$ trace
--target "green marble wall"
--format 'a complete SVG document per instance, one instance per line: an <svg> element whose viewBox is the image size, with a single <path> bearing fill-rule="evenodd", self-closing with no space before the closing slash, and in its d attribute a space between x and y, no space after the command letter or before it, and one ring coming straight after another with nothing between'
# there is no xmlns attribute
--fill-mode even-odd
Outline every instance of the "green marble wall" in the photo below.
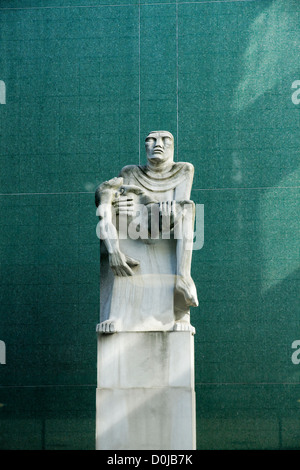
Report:
<svg viewBox="0 0 300 470"><path fill-rule="evenodd" d="M123 164L145 162L143 142L149 130L161 128L172 131L176 142L175 159L192 162L196 168L192 200L205 206L205 247L194 252L193 273L200 300L199 308L192 310L192 322L196 328L197 449L300 449L300 364L292 363L292 342L300 340L299 293L299 101L300 71L298 60L300 41L300 5L298 0L199 1L77 0L0 0L0 78L5 84L5 104L0 104L0 203L1 231L0 340L6 344L6 364L0 364L0 449L94 449L95 427L96 347L95 327L99 313L99 246L95 231L97 221L94 205L94 186L118 173Z"/></svg>

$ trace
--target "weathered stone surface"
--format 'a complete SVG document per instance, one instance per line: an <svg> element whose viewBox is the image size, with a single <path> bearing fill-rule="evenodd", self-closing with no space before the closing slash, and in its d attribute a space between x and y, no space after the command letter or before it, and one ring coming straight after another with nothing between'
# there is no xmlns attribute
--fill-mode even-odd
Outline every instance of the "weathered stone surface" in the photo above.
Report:
<svg viewBox="0 0 300 470"><path fill-rule="evenodd" d="M194 169L190 163L173 161L174 151L174 138L168 131L152 131L146 139L147 166L130 165L123 168L119 176L103 183L96 189L95 200L99 217L98 231L102 247L101 253L100 320L98 331L104 333L112 333L118 331L149 331L192 330L190 323L190 307L198 305L196 288L191 276L191 266L195 209L190 198Z"/></svg>
<svg viewBox="0 0 300 470"><path fill-rule="evenodd" d="M194 354L194 336L189 332L143 332L118 333L111 335L98 334L98 369L97 414L96 449L103 449L128 450L132 449L141 450L158 450L195 449L195 403L193 358Z"/></svg>

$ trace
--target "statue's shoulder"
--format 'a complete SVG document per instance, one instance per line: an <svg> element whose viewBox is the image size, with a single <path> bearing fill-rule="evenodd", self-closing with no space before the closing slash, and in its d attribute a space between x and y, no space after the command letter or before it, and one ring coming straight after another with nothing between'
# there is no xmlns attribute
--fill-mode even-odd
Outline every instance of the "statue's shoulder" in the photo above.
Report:
<svg viewBox="0 0 300 470"><path fill-rule="evenodd" d="M124 177L124 176L132 174L132 172L136 170L137 169L137 165L127 165L123 167L119 175L120 177Z"/></svg>
<svg viewBox="0 0 300 470"><path fill-rule="evenodd" d="M193 164L192 164L188 162L176 162L173 168L186 173L190 173L193 174L194 172L194 168Z"/></svg>

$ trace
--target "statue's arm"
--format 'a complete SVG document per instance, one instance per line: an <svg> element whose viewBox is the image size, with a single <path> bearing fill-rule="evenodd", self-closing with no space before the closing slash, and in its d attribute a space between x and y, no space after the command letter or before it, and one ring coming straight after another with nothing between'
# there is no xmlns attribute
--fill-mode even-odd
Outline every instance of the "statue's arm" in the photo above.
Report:
<svg viewBox="0 0 300 470"><path fill-rule="evenodd" d="M98 201L97 214L99 217L99 223L100 237L104 242L106 247L109 254L112 255L119 250L119 245L118 234L115 226L112 220L112 197L109 192L105 191L98 195Z"/></svg>
<svg viewBox="0 0 300 470"><path fill-rule="evenodd" d="M179 163L182 165L182 169L183 175L182 180L176 188L175 193L175 200L179 202L182 202L190 200L191 191L193 182L194 172L194 167L191 163L185 162L183 163Z"/></svg>
<svg viewBox="0 0 300 470"><path fill-rule="evenodd" d="M193 180L194 172L194 168L192 164L187 162L179 162L175 164L181 166L181 176L180 181L177 185L174 192L174 199L162 202L159 203L160 223L160 229L164 224L163 220L169 221L165 225L167 228L169 223L171 230L181 218L183 213L183 208L187 205L193 205L192 201L190 201L190 197Z"/></svg>
<svg viewBox="0 0 300 470"><path fill-rule="evenodd" d="M115 275L120 276L130 276L134 274L131 267L137 266L139 262L121 252L119 244L118 232L113 222L113 208L112 204L113 200L113 195L116 189L115 188L111 188L103 190L97 188L95 196L95 199L97 207L97 213L99 217L99 223L100 237L104 242L109 255L109 263L111 268Z"/></svg>

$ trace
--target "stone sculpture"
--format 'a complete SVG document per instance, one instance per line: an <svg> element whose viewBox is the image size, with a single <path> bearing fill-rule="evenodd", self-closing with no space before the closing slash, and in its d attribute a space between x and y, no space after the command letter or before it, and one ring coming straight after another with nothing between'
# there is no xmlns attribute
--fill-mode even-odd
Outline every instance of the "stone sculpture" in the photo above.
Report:
<svg viewBox="0 0 300 470"><path fill-rule="evenodd" d="M190 198L194 169L190 163L174 162L174 139L172 134L166 131L152 131L147 137L145 142L147 158L147 166L128 165L123 168L119 176L103 183L96 189L95 200L100 221L98 225L101 248L100 322L97 328L97 332L108 333L127 331L193 331L190 321L190 308L198 305L196 288L191 276L191 266L195 208Z"/></svg>

